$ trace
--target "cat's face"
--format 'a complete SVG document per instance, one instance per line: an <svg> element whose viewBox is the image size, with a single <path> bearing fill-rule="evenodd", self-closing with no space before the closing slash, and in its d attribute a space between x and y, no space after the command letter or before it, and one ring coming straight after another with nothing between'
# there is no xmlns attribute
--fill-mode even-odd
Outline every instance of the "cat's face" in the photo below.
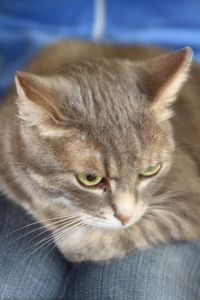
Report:
<svg viewBox="0 0 200 300"><path fill-rule="evenodd" d="M24 74L18 75L17 79L19 115L22 120L22 134L28 149L32 145L26 163L28 176L49 200L78 216L85 223L93 226L108 229L120 229L131 225L138 221L145 213L154 196L158 194L172 164L174 144L171 127L168 120L170 116L168 106L184 79L191 57L188 50L184 50L175 54L167 55L142 63L135 64L129 61L117 60L109 61L103 60L93 61L65 67L56 74L46 77L41 77Z"/></svg>
<svg viewBox="0 0 200 300"><path fill-rule="evenodd" d="M159 189L160 185L170 168L172 157L173 145L171 131L167 123L159 124L156 120L149 112L136 116L134 124L126 124L126 120L122 127L116 128L114 123L112 126L107 123L99 129L100 124L95 120L95 124L91 124L91 130L85 130L76 133L70 141L67 138L62 140L62 145L58 160L63 166L62 173L66 172L65 177L64 185L59 186L59 182L55 180L58 190L64 190L60 195L64 204L66 199L66 205L70 204L83 213L82 217L90 224L101 227L110 228L118 228L130 225L139 220L145 212L152 197ZM105 121L109 116L105 114ZM87 220L91 215L93 218Z"/></svg>

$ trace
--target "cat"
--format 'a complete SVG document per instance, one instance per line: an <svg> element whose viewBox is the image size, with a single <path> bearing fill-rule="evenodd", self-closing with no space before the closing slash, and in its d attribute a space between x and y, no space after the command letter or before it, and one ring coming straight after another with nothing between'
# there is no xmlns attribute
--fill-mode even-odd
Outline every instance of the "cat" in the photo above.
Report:
<svg viewBox="0 0 200 300"><path fill-rule="evenodd" d="M96 45L84 42L62 41L43 49L26 67L26 72L17 72L15 79L16 87L11 89L0 109L0 132L1 136L0 149L0 189L10 199L22 206L49 229L57 246L66 258L71 261L102 261L122 257L132 251L175 240L196 240L200 238L200 152L199 148L200 132L200 109L199 92L200 68L192 62L192 50L188 48L172 53L149 47Z"/></svg>

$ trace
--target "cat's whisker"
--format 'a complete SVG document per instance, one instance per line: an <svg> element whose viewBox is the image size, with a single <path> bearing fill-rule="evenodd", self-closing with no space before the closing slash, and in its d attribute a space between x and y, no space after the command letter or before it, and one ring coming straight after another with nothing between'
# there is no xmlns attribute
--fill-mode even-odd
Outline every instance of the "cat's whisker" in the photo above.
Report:
<svg viewBox="0 0 200 300"><path fill-rule="evenodd" d="M68 237L68 233L70 236L71 232L72 232L77 228L76 226L72 226L70 229L70 230L67 231L67 233L66 237ZM78 224L76 225L79 226L81 224L85 225L83 226L87 226L87 225L83 220L79 220ZM69 227L69 225L68 224L64 225L64 226L59 229L62 230L62 231ZM94 218L95 217L91 216L86 219L87 220L89 220ZM57 231L54 231L54 236L56 239L57 235L55 233L59 230L55 230ZM71 227L71 224L70 225Z"/></svg>
<svg viewBox="0 0 200 300"><path fill-rule="evenodd" d="M86 223L83 221L79 221L78 224L76 224L70 228L70 229L67 233L62 231L65 229L68 227L69 227L69 225L67 224L60 228L54 231L54 236L51 236L45 239L43 239L34 245L35 246L39 244L44 241L44 243L35 249L25 260L26 260L30 257L37 251L43 247L45 246L45 248L49 247L52 243L54 243L55 238L57 238L63 234L64 236L65 234L65 238L69 237L70 235L78 229L83 228L81 227L86 227ZM91 216L86 219L88 220L93 218L93 216ZM71 227L72 224L70 224Z"/></svg>
<svg viewBox="0 0 200 300"><path fill-rule="evenodd" d="M190 148L188 149L193 148L199 148L200 146L199 142L198 144L187 144L187 145L183 143L183 144L179 146L178 144L176 147L176 149L179 150L185 149Z"/></svg>
<svg viewBox="0 0 200 300"><path fill-rule="evenodd" d="M169 211L172 211L172 209L166 205L167 206L158 205L154 205L156 206L149 206L149 208L146 212L146 213L153 212L154 213L160 211L158 210L163 211L167 211L165 212Z"/></svg>
<svg viewBox="0 0 200 300"><path fill-rule="evenodd" d="M83 225L83 227L87 225L82 221L78 224L76 224L78 225L71 228L69 228L71 229L67 231L67 233L64 232L66 238L72 234L76 229ZM64 226L62 229L62 231L66 229L68 227ZM57 235L55 235L55 238L57 238Z"/></svg>
<svg viewBox="0 0 200 300"><path fill-rule="evenodd" d="M53 245L48 252L47 252L42 261L44 261L47 256L51 253L56 246L55 242ZM63 231L63 235L61 235L58 239L59 242L62 242L63 239L66 239L66 236L64 232ZM78 230L77 231L84 227L87 229L87 233L90 229L91 228L85 226L78 228ZM48 245L51 246L51 245L52 244ZM69 237L68 235L67 237Z"/></svg>
<svg viewBox="0 0 200 300"><path fill-rule="evenodd" d="M44 240L44 243L35 249L25 260L25 261L30 258L33 254L43 247L45 246L45 248L49 247L51 244L52 243L54 243L54 238L55 240L56 235L54 236L51 235L51 236L46 239L43 239L34 245L35 246L42 243ZM58 237L59 235L59 231L62 231L63 229L64 228L60 228L58 229L55 231L54 232L55 235L57 231L57 235ZM80 227L80 224L79 224L72 229L74 230L79 227ZM60 232L60 234L63 234L63 232ZM50 242L50 245L49 243Z"/></svg>
<svg viewBox="0 0 200 300"><path fill-rule="evenodd" d="M81 223L71 230L67 232L67 235L66 232L62 232L58 233L58 235L54 237L58 240L57 241L61 242L62 240L67 238L71 235L76 231L78 231L83 228L87 228L87 231L91 229L87 226L86 225L84 222L81 222ZM56 243L54 243L53 247L51 247L47 254L44 256L47 257L50 252L56 247ZM51 245L51 244L47 246L47 247ZM45 247L46 249L46 246Z"/></svg>
<svg viewBox="0 0 200 300"><path fill-rule="evenodd" d="M29 242L41 235L47 232L52 228L54 228L55 225L59 225L61 222L61 225L64 221L66 224L66 220L64 217L64 219L54 222L53 222L50 224L43 225L38 228L36 228L28 232L27 232L11 242L11 243L15 242L20 239L24 238L26 236L38 231L42 230L42 232L37 235L30 240L27 242Z"/></svg>
<svg viewBox="0 0 200 300"><path fill-rule="evenodd" d="M54 236L54 240L59 238L60 236L64 235L65 237L66 238L70 236L73 232L77 231L77 229L79 229L83 227L85 227L85 223L81 222L75 226L68 231L67 232L63 230L67 229L65 228L61 228L59 233L58 231Z"/></svg>
<svg viewBox="0 0 200 300"><path fill-rule="evenodd" d="M78 230L76 229L79 229L83 227L87 228L85 227L89 228L87 224L83 221L80 221L79 225L78 223L77 226L73 227L69 230L67 232L63 232L63 233L65 236L65 238L67 238L72 234L74 234L72 233ZM66 226L65 226L60 229L63 231L68 227ZM61 233L62 235L62 231L60 234L59 232L57 236L56 234L55 237L56 239ZM95 218L92 216L90 217L88 217L87 220L90 219Z"/></svg>
<svg viewBox="0 0 200 300"><path fill-rule="evenodd" d="M40 225L41 223L41 226L43 222L62 219L66 220L67 218L67 220L70 219L77 218L77 216L72 216L68 215L66 216L62 216L51 218L46 219L42 219L38 221L36 221L32 223L28 224L16 229L17 230L12 231L12 233L14 233L22 229L26 229L25 228L39 224ZM46 226L45 224L44 226Z"/></svg>
<svg viewBox="0 0 200 300"><path fill-rule="evenodd" d="M148 210L147 209L146 215L150 215L152 218L152 216L161 219L165 216L166 218L166 215L171 218L173 217L175 218L179 215L175 212L178 211L180 212L182 210L181 207L171 207L168 205L165 206L161 205L157 204L159 205L153 207Z"/></svg>
<svg viewBox="0 0 200 300"><path fill-rule="evenodd" d="M52 232L49 231L50 236L43 238L35 244L33 245L35 246L41 244L43 242L45 242L51 239L52 239ZM39 234L34 237L28 241L22 246L24 246L31 242L32 241L37 238L44 233L46 232L43 232ZM75 221L68 223L62 226L73 226L71 225L78 223L76 222L80 222L76 219ZM60 231L61 230L63 229L61 228L59 228L55 230L54 233L55 235L55 233ZM46 231L48 231L47 229ZM52 225L53 227L53 224Z"/></svg>
<svg viewBox="0 0 200 300"><path fill-rule="evenodd" d="M151 201L149 205L153 204L154 203L159 203L163 201L170 201L168 200L176 197L180 195L179 194L183 193L182 192L181 190L177 190L175 191L171 191L161 194L157 195L153 197L152 197Z"/></svg>

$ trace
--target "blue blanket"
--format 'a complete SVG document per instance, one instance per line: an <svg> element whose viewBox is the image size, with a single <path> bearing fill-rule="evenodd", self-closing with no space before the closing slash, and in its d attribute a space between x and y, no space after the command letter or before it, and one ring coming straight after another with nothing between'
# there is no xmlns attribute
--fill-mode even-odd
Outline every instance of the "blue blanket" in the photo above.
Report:
<svg viewBox="0 0 200 300"><path fill-rule="evenodd" d="M0 0L0 95L2 95L12 80L16 70L21 69L30 57L43 46L48 43L64 38L75 38L114 43L130 43L153 44L175 50L185 46L191 46L194 50L196 59L200 60L200 0L170 0L166 1L154 0L68 0Z"/></svg>

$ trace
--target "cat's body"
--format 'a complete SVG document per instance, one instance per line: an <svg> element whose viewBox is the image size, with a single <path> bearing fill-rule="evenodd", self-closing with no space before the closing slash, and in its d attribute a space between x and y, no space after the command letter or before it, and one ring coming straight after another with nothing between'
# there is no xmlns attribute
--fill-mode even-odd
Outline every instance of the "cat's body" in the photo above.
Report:
<svg viewBox="0 0 200 300"><path fill-rule="evenodd" d="M200 69L196 66L192 67L189 80L179 94L179 99L174 106L175 116L171 119L175 140L175 147L169 122L170 112L167 107L184 80L191 59L188 50L172 57L132 66L130 60L96 59L102 56L106 58L115 57L137 60L143 60L160 54L160 50L151 48L98 46L85 43L62 42L43 50L27 67L27 71L36 74L43 75L63 64L81 62L74 65L59 68L45 79L19 74L17 78L18 100L15 104L16 92L10 92L0 112L0 132L1 136L0 151L0 187L9 197L22 205L49 228L54 234L54 238L59 248L67 258L74 261L91 260L103 260L122 256L133 250L146 248L147 246L172 240L192 240L200 238L200 99ZM105 180L99 188L91 188L80 186L75 177L81 172L96 173L97 169ZM144 169L159 162L163 164L158 179L139 179L137 175ZM150 70L150 75L158 77L152 82L145 69ZM167 99L165 105L163 100L153 100L159 98ZM131 219L131 226L126 226Z"/></svg>

